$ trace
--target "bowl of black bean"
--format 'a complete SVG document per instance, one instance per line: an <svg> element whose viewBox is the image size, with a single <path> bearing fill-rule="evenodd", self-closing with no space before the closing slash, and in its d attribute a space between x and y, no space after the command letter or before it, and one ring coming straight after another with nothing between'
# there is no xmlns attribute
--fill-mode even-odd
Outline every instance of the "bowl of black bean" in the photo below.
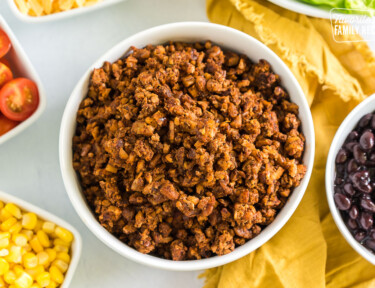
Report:
<svg viewBox="0 0 375 288"><path fill-rule="evenodd" d="M375 94L366 99L357 106L351 112L345 119L337 131L331 145L327 160L326 169L326 189L327 197L330 209L337 226L342 234L348 242L359 254L370 262L375 265L375 225L374 221L375 215Z"/></svg>

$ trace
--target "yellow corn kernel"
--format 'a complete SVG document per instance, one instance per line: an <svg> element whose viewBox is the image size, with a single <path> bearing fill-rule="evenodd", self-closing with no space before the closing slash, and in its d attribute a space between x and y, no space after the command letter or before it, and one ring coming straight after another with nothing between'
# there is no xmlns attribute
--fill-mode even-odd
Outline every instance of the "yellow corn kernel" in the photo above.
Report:
<svg viewBox="0 0 375 288"><path fill-rule="evenodd" d="M64 252L59 252L57 255L57 259L60 259L66 262L66 263L70 263L70 259L71 259L69 254Z"/></svg>
<svg viewBox="0 0 375 288"><path fill-rule="evenodd" d="M51 268L49 270L50 276L52 280L59 284L61 284L64 280L64 276L60 270L55 266L51 266Z"/></svg>
<svg viewBox="0 0 375 288"><path fill-rule="evenodd" d="M22 217L22 214L20 208L16 206L16 205L12 203L9 203L5 205L4 209L7 211L16 218L19 219L23 218Z"/></svg>
<svg viewBox="0 0 375 288"><path fill-rule="evenodd" d="M55 281L51 280L49 286L48 284L47 288L54 288L58 287L58 285Z"/></svg>
<svg viewBox="0 0 375 288"><path fill-rule="evenodd" d="M67 246L59 245L55 245L54 248L55 251L58 252L63 252L67 253L69 252L69 248Z"/></svg>
<svg viewBox="0 0 375 288"><path fill-rule="evenodd" d="M9 231L9 230L13 225L17 223L17 219L13 217L10 217L1 224L1 229L4 231Z"/></svg>
<svg viewBox="0 0 375 288"><path fill-rule="evenodd" d="M3 239L7 239L5 238L9 239L11 235L9 232L2 232L4 233L0 233L0 240Z"/></svg>
<svg viewBox="0 0 375 288"><path fill-rule="evenodd" d="M35 268L38 264L38 257L33 253L32 253L29 252L22 256L23 259L23 263L24 267L28 269Z"/></svg>
<svg viewBox="0 0 375 288"><path fill-rule="evenodd" d="M39 241L37 237L38 236L34 236L30 241L31 248L33 249L35 253L39 253L39 252L43 251L43 247Z"/></svg>
<svg viewBox="0 0 375 288"><path fill-rule="evenodd" d="M38 262L41 265L47 265L49 262L49 254L47 252L43 251L37 254Z"/></svg>
<svg viewBox="0 0 375 288"><path fill-rule="evenodd" d="M38 284L36 283L32 283L34 284L29 288L40 288L42 287ZM0 287L1 287L1 286L0 285Z"/></svg>
<svg viewBox="0 0 375 288"><path fill-rule="evenodd" d="M32 278L28 273L24 272L15 280L15 282L14 283L17 288L30 288L33 283L33 279Z"/></svg>
<svg viewBox="0 0 375 288"><path fill-rule="evenodd" d="M0 200L0 208L1 210L4 206L4 203Z"/></svg>
<svg viewBox="0 0 375 288"><path fill-rule="evenodd" d="M9 232L13 234L16 233L16 234L20 232L22 229L22 225L20 221L16 221L18 222L14 224L9 230Z"/></svg>
<svg viewBox="0 0 375 288"><path fill-rule="evenodd" d="M0 220L3 221L4 221L10 218L11 216L12 218L12 214L11 214L6 210L5 209L1 209L0 214Z"/></svg>
<svg viewBox="0 0 375 288"><path fill-rule="evenodd" d="M5 282L9 284L13 284L14 282L17 278L16 274L14 274L16 273L10 270L5 273L3 277Z"/></svg>
<svg viewBox="0 0 375 288"><path fill-rule="evenodd" d="M27 245L28 241L27 237L25 235L21 234L13 234L12 239L14 243L18 246L23 247Z"/></svg>
<svg viewBox="0 0 375 288"><path fill-rule="evenodd" d="M48 236L43 230L39 230L37 233L37 237L42 246L47 248L50 247L51 244Z"/></svg>
<svg viewBox="0 0 375 288"><path fill-rule="evenodd" d="M55 232L56 224L51 222L45 221L47 222L44 222L42 227L43 231L44 231L48 234L51 234Z"/></svg>
<svg viewBox="0 0 375 288"><path fill-rule="evenodd" d="M0 257L4 257L8 255L9 255L9 250L4 248L0 250Z"/></svg>
<svg viewBox="0 0 375 288"><path fill-rule="evenodd" d="M54 239L53 243L55 246L59 245L63 246L70 247L70 243L66 242L59 238L55 238L57 239Z"/></svg>
<svg viewBox="0 0 375 288"><path fill-rule="evenodd" d="M36 280L38 284L42 287L46 287L50 284L51 280L50 274L47 272L43 272L38 275L37 274Z"/></svg>
<svg viewBox="0 0 375 288"><path fill-rule="evenodd" d="M4 275L7 271L8 273L9 268L9 264L5 259L1 258L0 259L0 275Z"/></svg>
<svg viewBox="0 0 375 288"><path fill-rule="evenodd" d="M6 259L8 262L17 263L21 263L22 258L21 251L21 247L19 247L14 245L10 247L9 254L6 258Z"/></svg>
<svg viewBox="0 0 375 288"><path fill-rule="evenodd" d="M47 252L49 257L49 261L51 261L51 262L55 260L57 256L57 252L53 249L46 249L45 251Z"/></svg>
<svg viewBox="0 0 375 288"><path fill-rule="evenodd" d="M28 252L31 252L32 248L31 248L30 244L26 244L26 245L22 247L22 254L24 254Z"/></svg>
<svg viewBox="0 0 375 288"><path fill-rule="evenodd" d="M32 229L36 232L40 230L42 230L42 228L44 221L40 220L37 220L37 223L34 229Z"/></svg>
<svg viewBox="0 0 375 288"><path fill-rule="evenodd" d="M36 266L35 268L27 269L24 271L26 272L34 279L36 279L37 275L41 274L42 273L45 271L43 266L41 265Z"/></svg>
<svg viewBox="0 0 375 288"><path fill-rule="evenodd" d="M20 233L26 236L29 241L31 240L34 234L33 231L29 230L23 229Z"/></svg>
<svg viewBox="0 0 375 288"><path fill-rule="evenodd" d="M55 232L57 236L58 237L64 241L69 243L73 241L73 234L71 232L64 228L59 226L55 230Z"/></svg>
<svg viewBox="0 0 375 288"><path fill-rule="evenodd" d="M5 284L5 283L2 277L0 277L0 286L1 288L6 287Z"/></svg>
<svg viewBox="0 0 375 288"><path fill-rule="evenodd" d="M55 266L63 273L64 273L68 270L69 264L64 261L60 259L56 259L51 265Z"/></svg>
<svg viewBox="0 0 375 288"><path fill-rule="evenodd" d="M33 213L25 213L22 218L22 225L25 229L32 230L36 227L37 223L37 216Z"/></svg>
<svg viewBox="0 0 375 288"><path fill-rule="evenodd" d="M24 271L23 267L20 265L14 265L12 269L15 273L17 277L21 276L21 275Z"/></svg>
<svg viewBox="0 0 375 288"><path fill-rule="evenodd" d="M9 243L10 243L8 238L3 238L5 239L0 239L0 249L8 247Z"/></svg>

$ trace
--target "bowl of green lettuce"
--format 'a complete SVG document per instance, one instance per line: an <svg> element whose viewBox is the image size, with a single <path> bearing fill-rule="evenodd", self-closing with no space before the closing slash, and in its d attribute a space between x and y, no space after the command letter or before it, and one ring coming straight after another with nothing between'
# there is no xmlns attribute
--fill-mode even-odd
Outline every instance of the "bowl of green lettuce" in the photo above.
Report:
<svg viewBox="0 0 375 288"><path fill-rule="evenodd" d="M331 17L331 12L336 14L351 15L360 15L375 16L375 0L268 0L271 2L282 7L298 13L299 13L314 17L330 19Z"/></svg>

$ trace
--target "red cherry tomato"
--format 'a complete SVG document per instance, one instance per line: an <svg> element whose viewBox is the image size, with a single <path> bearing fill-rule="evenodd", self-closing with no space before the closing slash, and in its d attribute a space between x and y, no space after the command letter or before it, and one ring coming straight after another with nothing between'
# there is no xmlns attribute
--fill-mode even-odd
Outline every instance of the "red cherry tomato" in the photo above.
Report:
<svg viewBox="0 0 375 288"><path fill-rule="evenodd" d="M11 47L11 43L7 35L4 31L0 29L0 58L7 54Z"/></svg>
<svg viewBox="0 0 375 288"><path fill-rule="evenodd" d="M1 58L0 60L0 64L1 63L5 64L8 68L10 68L10 64L8 60L4 58Z"/></svg>
<svg viewBox="0 0 375 288"><path fill-rule="evenodd" d="M28 79L24 78L17 78L7 83L1 88L0 93L0 109L3 114L9 119L16 121L22 121L30 117L37 108L39 103L39 95L38 90L36 84L32 81Z"/></svg>
<svg viewBox="0 0 375 288"><path fill-rule="evenodd" d="M0 136L4 135L6 133L15 127L19 124L19 122L11 120L7 118L3 115L0 114Z"/></svg>
<svg viewBox="0 0 375 288"><path fill-rule="evenodd" d="M9 67L4 64L0 62L0 88L8 82L13 79L13 75Z"/></svg>

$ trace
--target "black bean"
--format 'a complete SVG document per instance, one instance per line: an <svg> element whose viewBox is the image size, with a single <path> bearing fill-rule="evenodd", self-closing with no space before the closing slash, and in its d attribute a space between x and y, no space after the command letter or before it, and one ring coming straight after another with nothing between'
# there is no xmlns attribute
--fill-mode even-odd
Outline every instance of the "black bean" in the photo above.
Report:
<svg viewBox="0 0 375 288"><path fill-rule="evenodd" d="M361 171L350 174L349 177L353 184L354 188L358 189L363 192L364 191L368 191L369 188L371 191L371 186L369 185L368 184L370 180L368 171L364 170L366 171ZM366 186L367 184L368 186L368 187Z"/></svg>
<svg viewBox="0 0 375 288"><path fill-rule="evenodd" d="M353 155L355 160L360 164L365 164L367 160L367 156L365 152L360 148L360 144L359 146L358 144L353 147Z"/></svg>
<svg viewBox="0 0 375 288"><path fill-rule="evenodd" d="M339 194L343 194L343 189L339 186L335 186L334 188L334 192Z"/></svg>
<svg viewBox="0 0 375 288"><path fill-rule="evenodd" d="M361 199L360 204L360 206L364 209L374 213L375 211L375 203L368 199Z"/></svg>
<svg viewBox="0 0 375 288"><path fill-rule="evenodd" d="M373 223L373 219L372 214L366 212L362 212L359 219L359 222L361 226L364 230L367 230L372 227Z"/></svg>
<svg viewBox="0 0 375 288"><path fill-rule="evenodd" d="M338 193L337 192L334 196L335 203L339 210L348 210L350 208L351 204L351 203L350 199L346 196L342 194Z"/></svg>
<svg viewBox="0 0 375 288"><path fill-rule="evenodd" d="M348 156L348 152L344 149L341 148L338 153L336 157L336 163L341 164L345 163L347 160Z"/></svg>
<svg viewBox="0 0 375 288"><path fill-rule="evenodd" d="M375 229L371 229L369 235L372 239L375 239Z"/></svg>
<svg viewBox="0 0 375 288"><path fill-rule="evenodd" d="M354 176L358 179L364 181L369 181L369 171L365 170L361 170L363 171L356 172ZM364 168L366 167L360 166L360 168Z"/></svg>
<svg viewBox="0 0 375 288"><path fill-rule="evenodd" d="M367 194L372 192L372 186L369 184L363 183L365 182L361 182L357 185L359 186L354 186L359 190L361 191L359 192L367 193Z"/></svg>
<svg viewBox="0 0 375 288"><path fill-rule="evenodd" d="M351 154L353 151L354 146L358 144L358 142L349 142L344 145L345 149L349 151Z"/></svg>
<svg viewBox="0 0 375 288"><path fill-rule="evenodd" d="M337 175L338 175L343 177L345 174L345 169L346 171L345 165L336 165L336 169Z"/></svg>
<svg viewBox="0 0 375 288"><path fill-rule="evenodd" d="M356 192L353 187L351 183L347 183L344 185L344 189L345 193L351 196L355 195L355 191Z"/></svg>
<svg viewBox="0 0 375 288"><path fill-rule="evenodd" d="M374 147L375 139L374 134L370 131L366 131L361 135L359 143L360 143L360 147L364 150L369 150L373 148Z"/></svg>
<svg viewBox="0 0 375 288"><path fill-rule="evenodd" d="M371 153L369 159L371 161L375 161L375 153Z"/></svg>
<svg viewBox="0 0 375 288"><path fill-rule="evenodd" d="M335 184L338 185L342 185L344 183L344 179L339 177L338 176L335 180Z"/></svg>
<svg viewBox="0 0 375 288"><path fill-rule="evenodd" d="M370 195L368 194L361 194L360 197L360 199L371 200L372 200Z"/></svg>
<svg viewBox="0 0 375 288"><path fill-rule="evenodd" d="M375 251L375 240L371 239L367 239L369 240L366 240L364 245L368 248L374 251Z"/></svg>
<svg viewBox="0 0 375 288"><path fill-rule="evenodd" d="M366 233L364 231L360 231L356 233L354 237L358 242L360 242L366 237Z"/></svg>
<svg viewBox="0 0 375 288"><path fill-rule="evenodd" d="M352 131L352 133L351 131L347 137L346 142L350 142L358 139L359 137L359 133L356 131Z"/></svg>
<svg viewBox="0 0 375 288"><path fill-rule="evenodd" d="M347 222L347 226L352 230L356 230L358 227L357 221L352 219L348 219Z"/></svg>
<svg viewBox="0 0 375 288"><path fill-rule="evenodd" d="M374 114L371 120L371 128L374 129L375 129L375 116Z"/></svg>
<svg viewBox="0 0 375 288"><path fill-rule="evenodd" d="M365 127L369 126L371 119L372 121L373 116L374 115L370 113L365 115L361 118L361 119L358 124L358 127L363 128L367 128Z"/></svg>
<svg viewBox="0 0 375 288"><path fill-rule="evenodd" d="M354 159L350 159L347 163L347 171L348 173L352 173L358 170L359 166L355 160Z"/></svg>
<svg viewBox="0 0 375 288"><path fill-rule="evenodd" d="M359 212L359 210L357 206L355 205L354 205L350 208L349 213L349 217L354 220L358 218Z"/></svg>

